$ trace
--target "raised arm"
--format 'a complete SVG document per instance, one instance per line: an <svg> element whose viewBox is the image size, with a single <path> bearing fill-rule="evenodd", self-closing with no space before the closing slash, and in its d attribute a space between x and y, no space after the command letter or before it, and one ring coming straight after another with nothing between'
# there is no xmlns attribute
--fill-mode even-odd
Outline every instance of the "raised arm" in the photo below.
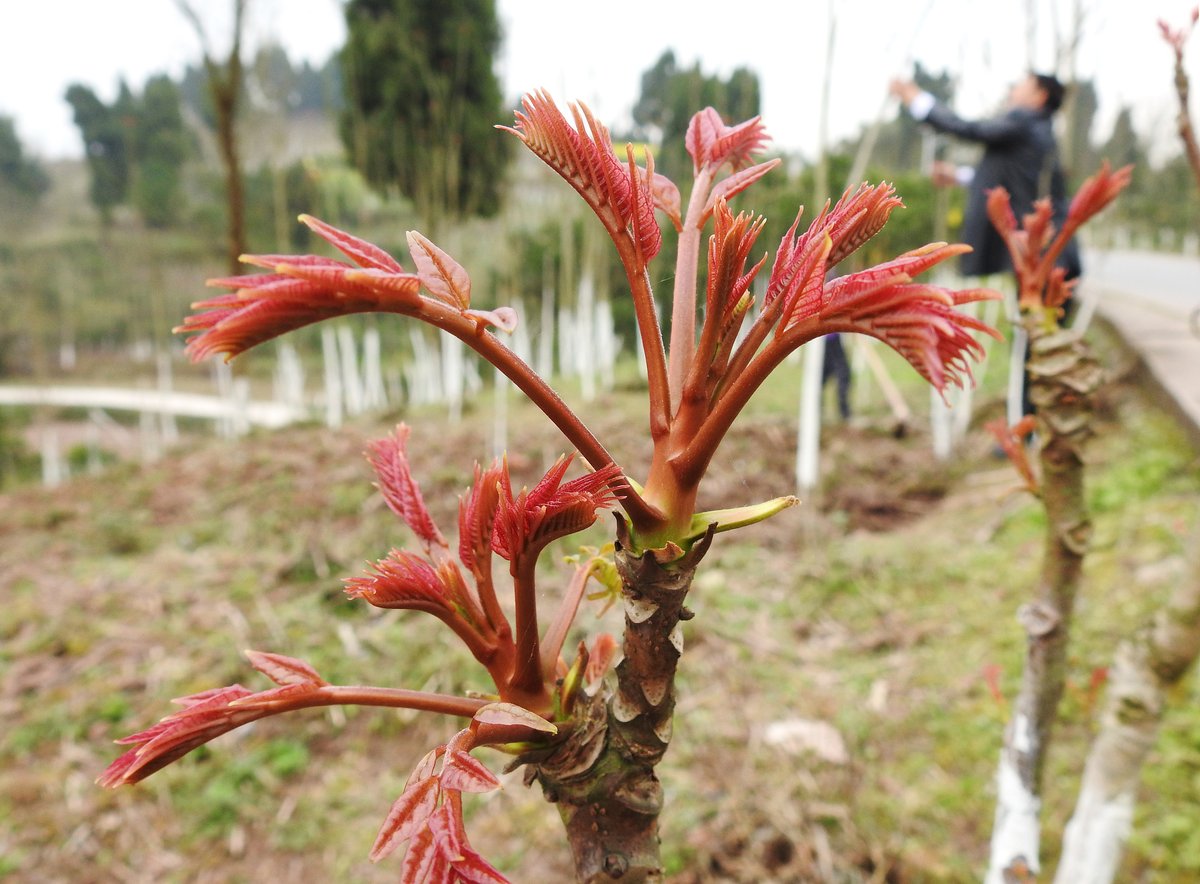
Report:
<svg viewBox="0 0 1200 884"><path fill-rule="evenodd" d="M1027 114L1011 111L1000 117L978 121L964 120L942 104L935 101L923 118L917 117L935 129L962 139L990 145L998 145L1018 140L1028 131L1031 119Z"/></svg>
<svg viewBox="0 0 1200 884"><path fill-rule="evenodd" d="M914 119L927 123L936 130L967 140L992 145L998 145L1018 139L1027 132L1032 120L1028 114L1020 111L1011 111L999 117L980 121L964 120L935 99L933 95L923 90L910 80L894 79L889 86L889 91L900 100Z"/></svg>

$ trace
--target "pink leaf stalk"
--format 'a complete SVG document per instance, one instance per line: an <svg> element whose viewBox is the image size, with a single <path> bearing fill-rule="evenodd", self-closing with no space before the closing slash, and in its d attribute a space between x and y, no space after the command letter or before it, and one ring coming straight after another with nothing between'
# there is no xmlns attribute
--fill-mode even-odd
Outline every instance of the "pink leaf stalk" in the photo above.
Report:
<svg viewBox="0 0 1200 884"><path fill-rule="evenodd" d="M111 764L97 782L108 787L136 783L202 745L240 726L262 718L298 709L332 705L354 704L416 709L470 717L486 705L484 701L423 692L392 689L328 685L307 664L287 657L250 652L251 661L282 686L256 693L236 684L195 694L175 700L183 709L168 716L152 727L116 741L121 744L135 746Z"/></svg>
<svg viewBox="0 0 1200 884"><path fill-rule="evenodd" d="M532 692L540 691L548 674L543 671L536 603L535 571L538 554L553 540L578 532L594 523L597 510L613 503L610 487L617 474L601 471L567 482L561 482L570 463L570 458L561 458L534 488L514 494L506 473L502 477L497 513L492 536L492 545L495 552L509 561L516 601L515 645L516 655L513 687Z"/></svg>

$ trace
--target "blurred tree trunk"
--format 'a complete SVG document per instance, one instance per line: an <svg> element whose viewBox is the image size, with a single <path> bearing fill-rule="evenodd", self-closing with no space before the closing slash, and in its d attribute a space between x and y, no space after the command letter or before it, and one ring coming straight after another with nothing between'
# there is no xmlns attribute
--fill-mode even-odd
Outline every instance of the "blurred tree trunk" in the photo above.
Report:
<svg viewBox="0 0 1200 884"><path fill-rule="evenodd" d="M1141 769L1155 741L1163 715L1167 690L1181 680L1200 653L1200 558L1193 543L1191 568L1150 624L1118 648L1109 678L1109 687L1100 730L1088 755L1078 802L1064 836L1063 852L1055 880L1059 884L1107 884L1115 879L1131 825Z"/></svg>
<svg viewBox="0 0 1200 884"><path fill-rule="evenodd" d="M216 132L221 159L225 170L227 215L227 254L230 275L238 275L242 269L238 257L246 252L245 235L245 201L236 124L238 107L242 93L243 75L241 48L247 0L234 0L231 47L225 62L217 62L212 50L202 20L188 0L177 0L178 7L195 29L201 43L204 64L208 77L208 85L213 102L216 121Z"/></svg>
<svg viewBox="0 0 1200 884"><path fill-rule="evenodd" d="M1027 654L1021 688L1006 732L997 775L998 791L987 884L1001 884L1039 871L1040 816L1044 765L1065 682L1070 625L1091 530L1085 499L1083 447L1092 434L1093 401L1103 373L1077 332L1058 330L1039 310L1022 309L1022 320L1030 339L1026 365L1040 440L1041 498L1046 514L1046 535L1041 573L1035 599L1017 614L1027 633Z"/></svg>

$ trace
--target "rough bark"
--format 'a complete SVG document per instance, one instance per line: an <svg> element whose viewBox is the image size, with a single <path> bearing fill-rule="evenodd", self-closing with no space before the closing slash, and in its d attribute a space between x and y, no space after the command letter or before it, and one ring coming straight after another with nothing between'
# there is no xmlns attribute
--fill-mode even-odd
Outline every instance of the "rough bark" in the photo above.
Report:
<svg viewBox="0 0 1200 884"><path fill-rule="evenodd" d="M579 881L593 884L619 879L624 882L661 882L663 877L657 821L663 805L663 790L654 770L670 745L675 697L674 677L683 646L680 622L692 616L683 605L698 563L710 543L711 532L676 562L660 565L652 551L635 556L619 519L616 563L621 577L625 613L624 656L611 680L577 712L574 730L557 750L532 768L530 777L538 779L547 800L557 803L567 832Z"/></svg>
<svg viewBox="0 0 1200 884"><path fill-rule="evenodd" d="M1183 143L1188 162L1196 181L1200 185L1200 147L1189 111L1189 80L1184 66L1182 50L1177 50L1174 82L1180 108L1176 119L1177 131Z"/></svg>
<svg viewBox="0 0 1200 884"><path fill-rule="evenodd" d="M245 252L245 201L236 124L238 106L242 88L243 70L241 58L241 45L244 29L245 13L249 0L234 0L231 46L228 57L224 64L217 62L210 48L207 33L201 18L189 0L176 0L178 7L194 28L201 43L203 60L208 80L208 87L214 104L219 151L225 172L227 208L227 259L230 276L238 276L241 272L240 256Z"/></svg>
<svg viewBox="0 0 1200 884"><path fill-rule="evenodd" d="M1157 612L1152 622L1119 648L1109 675L1109 686L1099 733L1088 756L1077 806L1065 832L1063 851L1055 880L1059 884L1107 884L1115 879L1130 828L1142 766L1156 739L1165 706L1167 690L1184 676L1200 653L1200 556L1194 556L1193 569L1175 589L1168 604Z"/></svg>
<svg viewBox="0 0 1200 884"><path fill-rule="evenodd" d="M1021 688L1006 732L997 775L998 796L987 882L1020 881L1020 875L1039 870L1040 811L1043 767L1064 684L1070 623L1091 528L1085 505L1082 448L1091 434L1092 401L1103 374L1078 334L1047 327L1040 315L1029 315L1025 321L1030 343L1027 367L1040 440L1041 492L1047 523L1042 568L1034 600L1021 608L1018 617L1027 634L1027 653Z"/></svg>

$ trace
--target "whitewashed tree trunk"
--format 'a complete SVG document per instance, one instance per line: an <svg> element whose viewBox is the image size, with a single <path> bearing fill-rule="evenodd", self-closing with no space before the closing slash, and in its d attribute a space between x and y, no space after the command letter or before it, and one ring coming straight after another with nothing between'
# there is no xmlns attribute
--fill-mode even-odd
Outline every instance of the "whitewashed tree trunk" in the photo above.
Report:
<svg viewBox="0 0 1200 884"><path fill-rule="evenodd" d="M552 377L554 361L555 325L555 291L552 280L553 268L548 256L543 266L543 281L538 332L537 373L548 380Z"/></svg>
<svg viewBox="0 0 1200 884"><path fill-rule="evenodd" d="M362 380L358 361L357 350L352 329L346 323L337 327L337 340L341 366L344 403L346 412L351 415L361 414L365 409L365 404Z"/></svg>
<svg viewBox="0 0 1200 884"><path fill-rule="evenodd" d="M448 415L455 422L461 418L464 399L465 381L464 346L458 338L446 335L439 339L445 397L448 407Z"/></svg>
<svg viewBox="0 0 1200 884"><path fill-rule="evenodd" d="M53 429L47 429L41 433L41 456L43 485L48 488L59 487L68 476L67 466L62 457L57 434Z"/></svg>
<svg viewBox="0 0 1200 884"><path fill-rule="evenodd" d="M494 457L500 457L508 449L508 390L510 383L508 379L499 368L495 366L493 384L493 433L492 448Z"/></svg>
<svg viewBox="0 0 1200 884"><path fill-rule="evenodd" d="M412 359L406 370L409 393L409 397L414 404L425 404L443 401L444 393L440 351L430 346L422 329L411 326L409 331Z"/></svg>
<svg viewBox="0 0 1200 884"><path fill-rule="evenodd" d="M96 409L93 409L88 421L86 431L87 457L87 471L89 475L96 476L102 472L103 467L100 449L100 436L99 423L93 416Z"/></svg>
<svg viewBox="0 0 1200 884"><path fill-rule="evenodd" d="M996 778L997 798L990 850L991 859L984 884L1008 884L1007 871L1023 862L1028 871L1035 875L1039 869L1041 799L1031 791L1019 770L1020 757L1034 754L1036 736L1028 718L1018 711L1011 723L1002 750Z"/></svg>
<svg viewBox="0 0 1200 884"><path fill-rule="evenodd" d="M165 396L170 394L173 389L173 378L170 354L165 351L158 351L156 362L158 388ZM164 444L169 446L177 442L179 438L178 428L176 423L174 414L165 409L158 414L160 430Z"/></svg>
<svg viewBox="0 0 1200 884"><path fill-rule="evenodd" d="M60 343L59 352L59 367L64 371L73 371L77 363L77 355L76 346L73 340L65 340Z"/></svg>
<svg viewBox="0 0 1200 884"><path fill-rule="evenodd" d="M526 364L533 365L533 345L530 325L524 301L518 298L513 298L511 305L517 315L517 322L516 327L510 336L501 338L516 354Z"/></svg>
<svg viewBox="0 0 1200 884"><path fill-rule="evenodd" d="M1109 674L1109 683L1100 729L1088 757L1077 805L1065 832L1063 851L1055 880L1056 884L1107 884L1115 880L1130 829L1142 767L1155 742L1162 718L1168 689L1181 680L1200 653L1200 557L1193 542L1192 570L1181 578L1167 605L1159 610L1150 624L1120 646Z"/></svg>
<svg viewBox="0 0 1200 884"><path fill-rule="evenodd" d="M1028 336L1024 328L1018 324L1012 326L1011 347L1008 383L1006 397L1006 419L1010 426L1019 422L1024 415L1023 397L1025 385L1025 373L1026 353L1028 345Z"/></svg>
<svg viewBox="0 0 1200 884"><path fill-rule="evenodd" d="M601 389L607 392L612 390L615 385L615 368L620 348L621 341L615 330L615 324L610 299L605 297L597 302L595 327L596 341L596 362Z"/></svg>
<svg viewBox="0 0 1200 884"><path fill-rule="evenodd" d="M370 326L365 331L363 337L363 404L365 410L381 410L387 407L388 399L383 377L380 334L376 327Z"/></svg>
<svg viewBox="0 0 1200 884"><path fill-rule="evenodd" d="M463 360L463 378L464 396L468 397L480 395L484 389L483 377L480 371L480 364L473 351L469 350L460 343Z"/></svg>
<svg viewBox="0 0 1200 884"><path fill-rule="evenodd" d="M152 463L160 459L162 452L161 440L157 423L151 412L141 411L139 415L139 435L142 463ZM232 423L230 419L226 418L218 422L218 427L222 428L223 438L232 438Z"/></svg>
<svg viewBox="0 0 1200 884"><path fill-rule="evenodd" d="M218 360L211 363L213 367L213 376L219 398L226 403L231 400L233 384L232 370L228 363ZM233 438L233 430L231 417L226 416L218 418L215 422L215 429L219 438ZM144 418L141 422L141 435L145 438L148 432ZM143 438L143 453L144 459L153 459L146 456L147 448L147 440Z"/></svg>
<svg viewBox="0 0 1200 884"><path fill-rule="evenodd" d="M321 335L324 375L325 411L325 424L332 429L340 428L343 417L343 398L342 379L336 338L332 327L327 324L322 326Z"/></svg>
<svg viewBox="0 0 1200 884"><path fill-rule="evenodd" d="M796 477L797 487L802 491L808 491L816 486L819 475L819 459L822 393L822 372L825 344L824 338L820 337L809 342L802 348L803 362L797 443Z"/></svg>
<svg viewBox="0 0 1200 884"><path fill-rule="evenodd" d="M274 399L294 408L303 408L305 404L304 388L305 382L303 365L294 347L289 342L280 341L278 345L276 370L273 379Z"/></svg>
<svg viewBox="0 0 1200 884"><path fill-rule="evenodd" d="M558 374L562 377L571 377L575 375L575 358L576 336L575 324L573 312L567 307L560 305L558 311L557 331L559 364Z"/></svg>
<svg viewBox="0 0 1200 884"><path fill-rule="evenodd" d="M575 370L581 380L583 401L592 401L596 398L595 331L595 280L591 268L587 267L583 271L579 283L574 325L575 335Z"/></svg>
<svg viewBox="0 0 1200 884"><path fill-rule="evenodd" d="M248 379L242 377L232 379L232 397L233 409L232 428L234 436L241 436L249 433L251 426L249 418L250 386Z"/></svg>
<svg viewBox="0 0 1200 884"><path fill-rule="evenodd" d="M930 388L930 421L932 445L936 459L944 461L949 459L953 452L954 446L953 432L954 414L954 401L949 393L945 402L936 389Z"/></svg>

